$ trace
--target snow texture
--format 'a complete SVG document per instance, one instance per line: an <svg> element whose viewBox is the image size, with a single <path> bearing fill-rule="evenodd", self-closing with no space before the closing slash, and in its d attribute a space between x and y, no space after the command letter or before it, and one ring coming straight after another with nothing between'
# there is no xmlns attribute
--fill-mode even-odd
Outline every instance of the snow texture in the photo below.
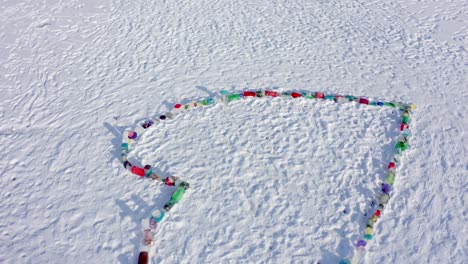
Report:
<svg viewBox="0 0 468 264"><path fill-rule="evenodd" d="M467 38L468 4L464 1L285 1L221 1L143 1L91 1L25 0L0 2L0 140L3 156L0 162L0 263L136 263L142 238L141 221L169 198L172 189L129 174L119 162L121 134L125 128L146 117L158 115L184 99L212 96L222 89L240 91L245 88L300 89L336 92L414 103L419 107L413 115L411 146L399 166L393 196L376 226L376 237L368 244L363 263L465 263L468 258L467 211L465 203L468 197L467 122ZM131 158L156 165L159 173L179 176L193 185L181 202L173 208L156 233L156 250L152 263L335 263L352 250L352 243L362 235L366 211L375 196L391 155L398 131L398 116L389 109L297 99L293 100L240 100L229 105L191 111L147 132Z"/></svg>

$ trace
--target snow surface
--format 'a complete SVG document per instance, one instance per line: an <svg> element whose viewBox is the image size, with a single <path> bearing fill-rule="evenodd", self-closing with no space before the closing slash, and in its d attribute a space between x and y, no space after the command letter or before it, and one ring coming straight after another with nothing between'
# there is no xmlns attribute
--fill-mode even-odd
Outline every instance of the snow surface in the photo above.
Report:
<svg viewBox="0 0 468 264"><path fill-rule="evenodd" d="M185 99L208 97L223 89L264 88L322 90L414 103L419 107L413 115L411 146L398 169L393 196L376 226L376 237L369 245L364 259L365 263L466 263L468 246L466 201L468 197L467 120L467 38L468 4L464 1L234 1L117 1L57 1L7 1L0 2L0 140L3 156L0 162L0 263L136 263L142 237L141 221L169 197L170 188L130 175L119 162L121 132L141 119L166 112L170 106ZM156 250L152 263L286 262L303 263L335 263L351 251L356 238L361 237L368 204L375 196L396 140L398 121L391 110L347 104L343 105L299 99L292 101L272 100L246 100L189 112L147 132L131 158L155 165L161 174L179 176L193 185L181 203L175 206L156 233Z"/></svg>

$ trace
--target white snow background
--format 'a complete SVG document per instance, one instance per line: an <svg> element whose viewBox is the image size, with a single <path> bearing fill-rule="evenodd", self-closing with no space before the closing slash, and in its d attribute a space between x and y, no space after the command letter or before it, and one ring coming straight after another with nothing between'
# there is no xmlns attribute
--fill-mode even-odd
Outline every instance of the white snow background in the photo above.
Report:
<svg viewBox="0 0 468 264"><path fill-rule="evenodd" d="M139 120L166 112L170 106L185 99L209 97L221 90L240 91L249 88L325 91L415 103L418 107L413 115L411 149L406 152L398 169L393 196L376 226L375 237L366 248L365 263L466 263L468 245L466 200L468 196L467 119L467 39L468 3L464 1L275 1L202 0L196 1L75 1L0 1L0 144L3 153L0 162L0 263L136 263L142 236L141 221L166 200L170 192L157 183L129 174L118 161L121 132ZM356 239L362 237L367 204L375 197L391 156L398 131L398 116L389 109L309 100L258 99L241 101L185 113L147 132L135 151L133 158L156 166L160 173L176 175L191 183L192 187L156 232L156 251L152 263L335 263L350 252Z"/></svg>

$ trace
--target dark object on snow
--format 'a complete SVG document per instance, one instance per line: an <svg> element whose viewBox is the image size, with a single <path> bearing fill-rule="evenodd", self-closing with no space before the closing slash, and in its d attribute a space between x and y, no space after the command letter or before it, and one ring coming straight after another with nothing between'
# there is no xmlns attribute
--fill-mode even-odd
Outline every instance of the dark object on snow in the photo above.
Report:
<svg viewBox="0 0 468 264"><path fill-rule="evenodd" d="M146 251L141 251L139 254L138 260L138 264L147 264L148 262L148 252Z"/></svg>

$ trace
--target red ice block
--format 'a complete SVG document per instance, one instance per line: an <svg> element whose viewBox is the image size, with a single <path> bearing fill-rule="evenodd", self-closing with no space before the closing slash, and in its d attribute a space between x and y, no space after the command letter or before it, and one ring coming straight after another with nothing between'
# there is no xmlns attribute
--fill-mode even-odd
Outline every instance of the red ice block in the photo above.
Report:
<svg viewBox="0 0 468 264"><path fill-rule="evenodd" d="M175 184L175 182L173 178L169 177L167 177L164 182L166 185L170 186L174 186Z"/></svg>
<svg viewBox="0 0 468 264"><path fill-rule="evenodd" d="M369 104L369 100L365 98L360 98L359 101L360 104L364 104L368 105Z"/></svg>
<svg viewBox="0 0 468 264"><path fill-rule="evenodd" d="M246 97L256 97L256 93L252 91L244 91L243 95Z"/></svg>
<svg viewBox="0 0 468 264"><path fill-rule="evenodd" d="M316 92L315 94L315 98L318 99L324 99L325 96L324 93L320 92Z"/></svg>
<svg viewBox="0 0 468 264"><path fill-rule="evenodd" d="M174 106L176 109L180 109L182 105L181 104L177 104Z"/></svg>
<svg viewBox="0 0 468 264"><path fill-rule="evenodd" d="M402 123L401 122L400 129L402 131L406 130L405 129L405 128L409 128L409 125Z"/></svg>
<svg viewBox="0 0 468 264"><path fill-rule="evenodd" d="M142 168L135 166L133 166L131 170L132 173L134 174L142 177L145 176L145 170Z"/></svg>
<svg viewBox="0 0 468 264"><path fill-rule="evenodd" d="M290 94L292 95L291 96L294 98L302 97L302 95L300 93L294 92Z"/></svg>
<svg viewBox="0 0 468 264"><path fill-rule="evenodd" d="M138 260L138 264L147 264L148 262L148 252L146 251L141 251L139 254Z"/></svg>
<svg viewBox="0 0 468 264"><path fill-rule="evenodd" d="M395 163L394 162L390 162L388 166L388 170L389 169L395 168Z"/></svg>
<svg viewBox="0 0 468 264"><path fill-rule="evenodd" d="M274 91L265 91L265 95L273 97L277 97L278 96L278 92Z"/></svg>
<svg viewBox="0 0 468 264"><path fill-rule="evenodd" d="M376 210L375 214L374 215L378 217L380 217L380 212L381 214L380 210Z"/></svg>

